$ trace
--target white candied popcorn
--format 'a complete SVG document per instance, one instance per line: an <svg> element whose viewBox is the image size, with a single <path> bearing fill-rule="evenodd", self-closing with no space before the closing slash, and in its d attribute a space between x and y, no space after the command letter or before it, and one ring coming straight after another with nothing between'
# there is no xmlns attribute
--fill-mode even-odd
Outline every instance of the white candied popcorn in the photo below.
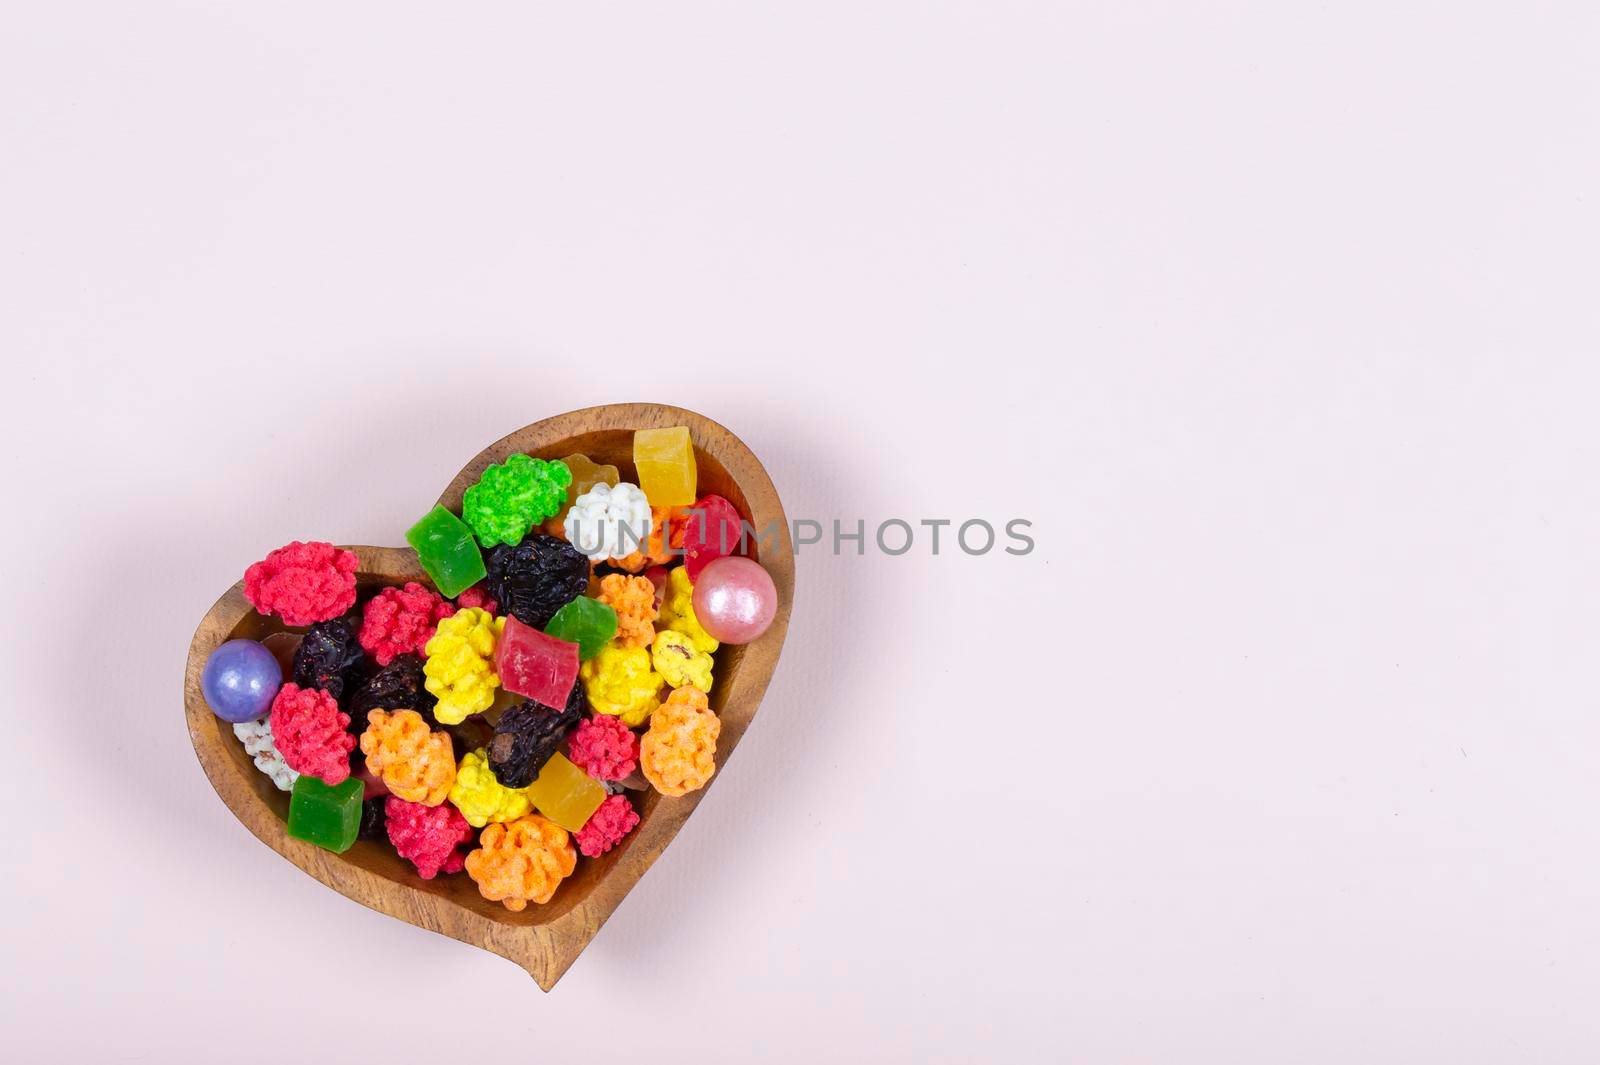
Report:
<svg viewBox="0 0 1600 1065"><path fill-rule="evenodd" d="M269 718L264 717L256 720L234 724L233 730L253 759L257 768L271 778L276 787L283 791L290 791L299 774L287 766L274 742Z"/></svg>
<svg viewBox="0 0 1600 1065"><path fill-rule="evenodd" d="M623 481L613 487L601 482L576 499L565 520L564 530L570 543L592 561L623 557L646 546L652 529L652 516L646 496L638 486Z"/></svg>

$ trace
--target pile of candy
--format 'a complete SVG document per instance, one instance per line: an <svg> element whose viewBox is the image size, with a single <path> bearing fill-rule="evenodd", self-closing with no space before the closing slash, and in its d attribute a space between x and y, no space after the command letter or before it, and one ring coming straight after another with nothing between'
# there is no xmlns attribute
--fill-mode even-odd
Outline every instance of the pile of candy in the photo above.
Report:
<svg viewBox="0 0 1600 1065"><path fill-rule="evenodd" d="M275 786L291 793L287 834L342 853L361 839L389 843L424 879L465 871L485 897L516 911L549 901L581 856L595 858L617 846L641 822L636 800L650 786L668 797L703 788L714 772L720 722L709 703L719 643L746 643L764 633L777 609L774 583L755 561L739 556L741 519L728 499L698 493L695 456L687 427L636 431L633 449L639 484L623 482L618 469L577 454L551 461L516 453L466 490L460 515L438 505L405 534L434 587L413 582L358 595L356 554L325 543L291 543L246 570L244 594L260 614L277 616L300 635L224 642L209 658L201 679L205 699Z"/></svg>

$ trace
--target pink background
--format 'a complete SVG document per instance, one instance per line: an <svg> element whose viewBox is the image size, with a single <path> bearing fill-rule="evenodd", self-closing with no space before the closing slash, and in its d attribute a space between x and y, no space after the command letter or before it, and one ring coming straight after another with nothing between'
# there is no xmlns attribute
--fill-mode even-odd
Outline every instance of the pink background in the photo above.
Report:
<svg viewBox="0 0 1600 1065"><path fill-rule="evenodd" d="M469 1045L487 1061L1593 1062L1597 1057L1600 495L1596 16L1589 5L1191 4L115 4L66 1L14 9L0 43L0 326L11 515L4 523L6 776L3 1027L9 1056L31 1059L446 1062ZM683 833L551 996L506 962L350 904L261 847L214 798L181 727L180 674L193 625L250 560L295 536L391 545L468 456L520 424L594 402L642 399L684 404L725 422L757 449L797 518L1032 518L1039 549L1029 557L801 555L791 637L762 715Z"/></svg>

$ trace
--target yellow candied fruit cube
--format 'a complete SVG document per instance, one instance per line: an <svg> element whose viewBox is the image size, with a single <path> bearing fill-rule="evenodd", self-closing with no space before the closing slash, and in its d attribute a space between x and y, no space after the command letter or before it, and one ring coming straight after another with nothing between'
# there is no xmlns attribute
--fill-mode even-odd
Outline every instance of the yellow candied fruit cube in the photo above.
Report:
<svg viewBox="0 0 1600 1065"><path fill-rule="evenodd" d="M696 500L697 469L690 433L688 427L678 426L668 428L635 430L633 442L634 461L639 480L639 486L653 507L687 506Z"/></svg>

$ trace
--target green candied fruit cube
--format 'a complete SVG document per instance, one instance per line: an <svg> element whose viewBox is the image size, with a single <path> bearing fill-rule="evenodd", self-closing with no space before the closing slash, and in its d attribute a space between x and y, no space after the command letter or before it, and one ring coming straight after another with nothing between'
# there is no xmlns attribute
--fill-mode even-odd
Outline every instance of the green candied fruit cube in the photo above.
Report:
<svg viewBox="0 0 1600 1065"><path fill-rule="evenodd" d="M551 619L544 630L546 634L561 640L578 644L580 651L580 660L586 661L594 657L616 634L618 626L617 616L613 607L586 596L580 596L561 608Z"/></svg>
<svg viewBox="0 0 1600 1065"><path fill-rule="evenodd" d="M407 541L416 552L420 562L442 596L452 599L487 576L481 552L470 528L442 505L437 506L409 529L406 534Z"/></svg>
<svg viewBox="0 0 1600 1065"><path fill-rule="evenodd" d="M288 835L338 853L348 850L356 840L361 822L363 783L358 777L350 777L332 788L315 777L303 774L296 779L292 792L287 827Z"/></svg>

